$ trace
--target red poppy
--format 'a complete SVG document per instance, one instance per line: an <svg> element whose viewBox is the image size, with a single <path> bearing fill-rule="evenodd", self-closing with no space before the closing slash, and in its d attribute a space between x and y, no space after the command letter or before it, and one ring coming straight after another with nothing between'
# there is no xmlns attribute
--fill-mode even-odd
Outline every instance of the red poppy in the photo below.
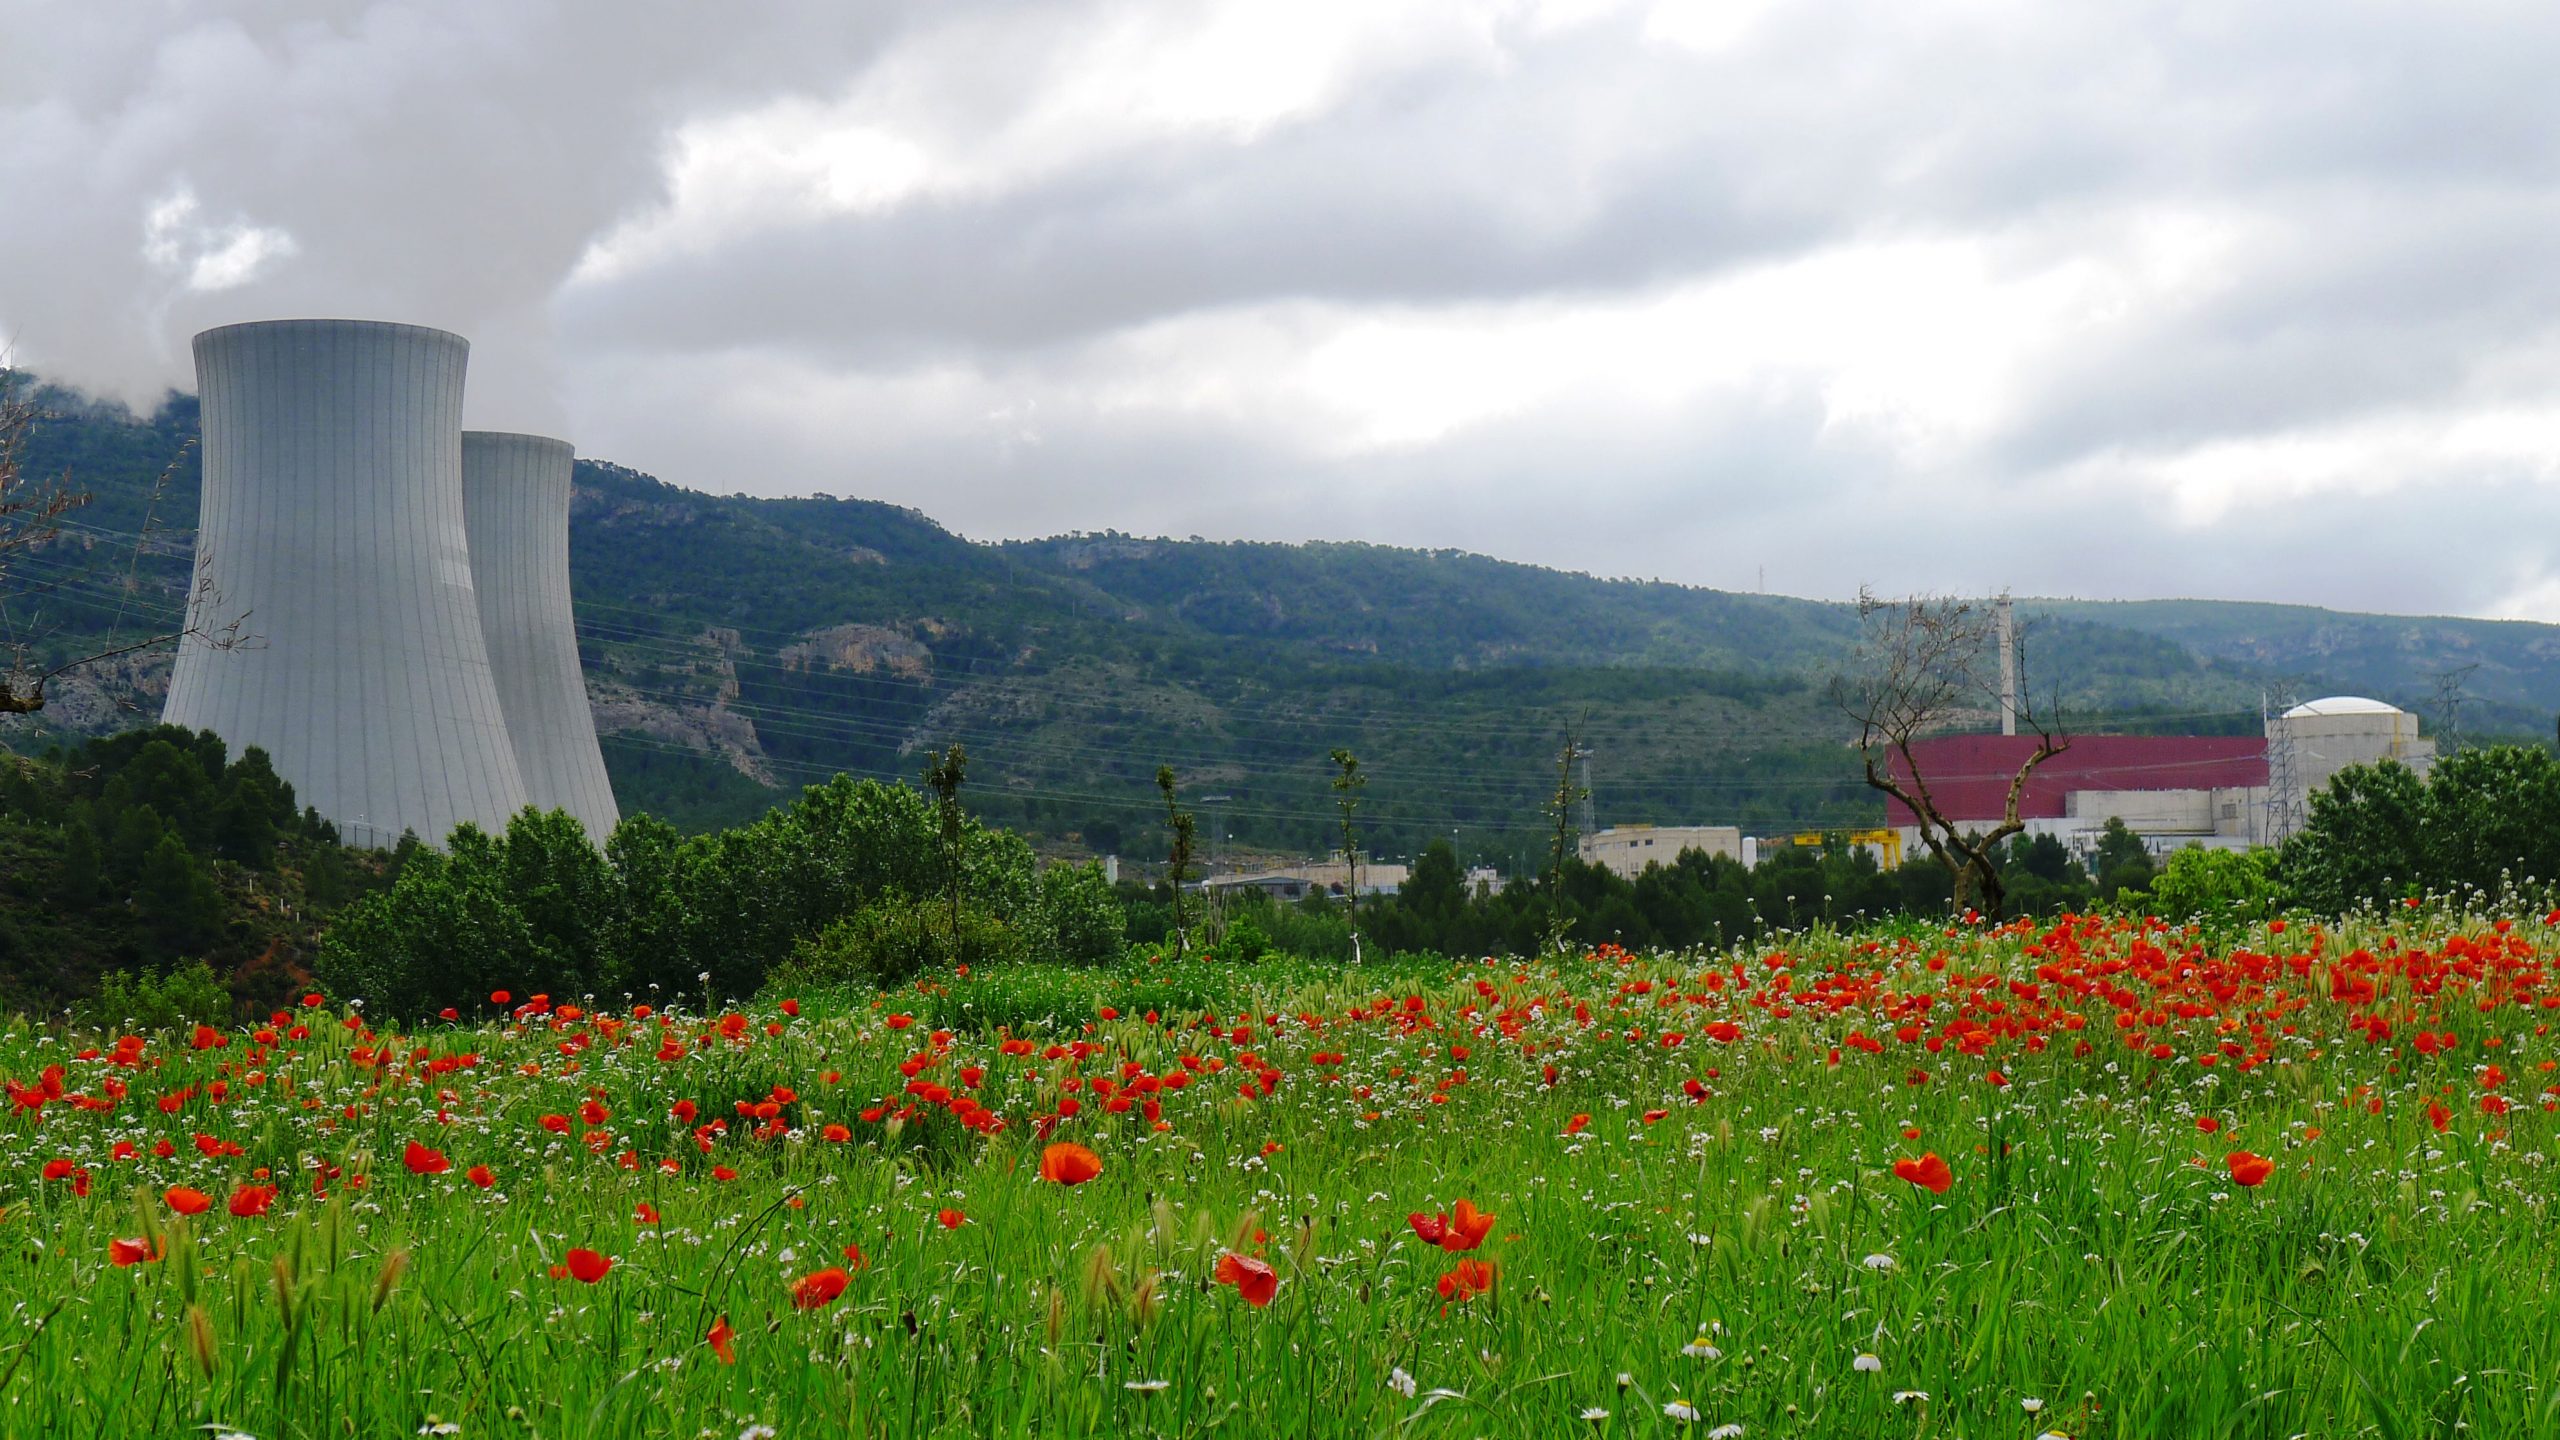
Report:
<svg viewBox="0 0 2560 1440"><path fill-rule="evenodd" d="M2220 1128L2220 1123L2217 1118L2210 1116L2198 1116L2195 1123L2200 1132L2208 1134L2216 1133Z"/></svg>
<svg viewBox="0 0 2560 1440"><path fill-rule="evenodd" d="M787 1016L797 1017L800 1013L800 1003L795 999L786 999L780 1003L780 1011Z"/></svg>
<svg viewBox="0 0 2560 1440"><path fill-rule="evenodd" d="M1229 1251L1222 1254L1215 1271L1217 1283L1233 1285L1248 1304L1257 1308L1269 1306L1276 1293L1278 1278L1276 1270L1263 1261Z"/></svg>
<svg viewBox="0 0 2560 1440"><path fill-rule="evenodd" d="M870 1263L858 1243L849 1243L842 1249L847 1262L847 1268L853 1273L860 1273L867 1269Z"/></svg>
<svg viewBox="0 0 2560 1440"><path fill-rule="evenodd" d="M470 1168L466 1173L466 1178L477 1187L487 1189L493 1186L496 1178L493 1171L486 1164L478 1164Z"/></svg>
<svg viewBox="0 0 2560 1440"><path fill-rule="evenodd" d="M1461 1199L1456 1205L1448 1225L1448 1232L1441 1242L1443 1249L1452 1252L1468 1251L1478 1248L1490 1233L1497 1217L1490 1213L1480 1212L1471 1200Z"/></svg>
<svg viewBox="0 0 2560 1440"><path fill-rule="evenodd" d="M1043 1180L1071 1187L1093 1179L1102 1172L1102 1163L1099 1156L1086 1147L1069 1142L1048 1145L1043 1152L1040 1170Z"/></svg>
<svg viewBox="0 0 2560 1440"><path fill-rule="evenodd" d="M211 1197L203 1192L184 1186L174 1186L164 1192L164 1201L173 1210L182 1215L191 1216L201 1214L210 1208L213 1202Z"/></svg>
<svg viewBox="0 0 2560 1440"><path fill-rule="evenodd" d="M265 1216L278 1193L276 1186L257 1184L244 1184L235 1189L228 1201L228 1212L235 1217L248 1218Z"/></svg>
<svg viewBox="0 0 2560 1440"><path fill-rule="evenodd" d="M117 1267L125 1267L148 1261L157 1261L160 1257L159 1252L141 1239L111 1239L109 1246L109 1257L111 1264Z"/></svg>
<svg viewBox="0 0 2560 1440"><path fill-rule="evenodd" d="M636 1205L635 1218L641 1224L655 1225L660 1223L660 1215L653 1203L642 1201Z"/></svg>
<svg viewBox="0 0 2560 1440"><path fill-rule="evenodd" d="M450 1161L443 1153L411 1140L404 1150L403 1164L412 1173L420 1176L443 1173L450 1169Z"/></svg>
<svg viewBox="0 0 2560 1440"><path fill-rule="evenodd" d="M571 1249L567 1253L564 1269L567 1274L583 1283L591 1285L600 1282L613 1267L614 1261L595 1250L581 1247Z"/></svg>
<svg viewBox="0 0 2560 1440"><path fill-rule="evenodd" d="M1435 1246L1444 1245L1448 1234L1448 1218L1445 1213L1431 1214L1417 1212L1408 1215L1408 1222L1418 1237L1428 1244Z"/></svg>
<svg viewBox="0 0 2560 1440"><path fill-rule="evenodd" d="M938 1212L937 1220L945 1229L957 1229L965 1223L966 1218L963 1212L954 1208L944 1208Z"/></svg>
<svg viewBox="0 0 2560 1440"><path fill-rule="evenodd" d="M830 1267L803 1277L792 1288L792 1303L796 1309L815 1309L830 1304L840 1296L850 1284L850 1275L842 1267Z"/></svg>
<svg viewBox="0 0 2560 1440"><path fill-rule="evenodd" d="M43 1181L54 1182L70 1178L78 1168L75 1162L66 1157L58 1157L46 1162L42 1168L41 1174Z"/></svg>
<svg viewBox="0 0 2560 1440"><path fill-rule="evenodd" d="M1934 1194L1944 1194L1952 1185L1952 1172L1947 1163L1934 1152L1928 1152L1918 1159L1899 1159L1894 1163L1893 1171L1895 1175Z"/></svg>
<svg viewBox="0 0 2560 1440"><path fill-rule="evenodd" d="M847 1143L852 1137L852 1133L848 1127L840 1123L831 1123L822 1128L821 1138L830 1143Z"/></svg>
<svg viewBox="0 0 2560 1440"><path fill-rule="evenodd" d="M733 1343L735 1332L724 1314L716 1320L705 1337L705 1342L723 1363L735 1365Z"/></svg>
<svg viewBox="0 0 2560 1440"><path fill-rule="evenodd" d="M1591 1117L1586 1113L1576 1113L1568 1122L1563 1133L1567 1136L1577 1135L1583 1132L1589 1124Z"/></svg>
<svg viewBox="0 0 2560 1440"><path fill-rule="evenodd" d="M2245 1187L2255 1187L2264 1183L2273 1173L2275 1166L2272 1160L2247 1151L2235 1151L2226 1156L2226 1163L2233 1182Z"/></svg>
<svg viewBox="0 0 2560 1440"><path fill-rule="evenodd" d="M1492 1294L1495 1281L1495 1269L1491 1262L1463 1260L1438 1280L1437 1288L1443 1299L1462 1303L1478 1296Z"/></svg>

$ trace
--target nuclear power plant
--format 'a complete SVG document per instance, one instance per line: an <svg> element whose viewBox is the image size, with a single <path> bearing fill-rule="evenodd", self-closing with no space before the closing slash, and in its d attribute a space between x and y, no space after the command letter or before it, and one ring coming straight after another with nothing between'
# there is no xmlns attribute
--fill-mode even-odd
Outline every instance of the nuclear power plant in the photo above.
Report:
<svg viewBox="0 0 2560 1440"><path fill-rule="evenodd" d="M495 831L528 804L568 809L600 844L616 818L578 666L566 570L570 447L538 436L464 435L460 427L469 342L446 331L366 320L283 320L218 327L194 338L203 431L198 576L162 719L220 735L234 750L262 746L280 775L352 845L393 846L405 832L438 845L464 821Z"/></svg>

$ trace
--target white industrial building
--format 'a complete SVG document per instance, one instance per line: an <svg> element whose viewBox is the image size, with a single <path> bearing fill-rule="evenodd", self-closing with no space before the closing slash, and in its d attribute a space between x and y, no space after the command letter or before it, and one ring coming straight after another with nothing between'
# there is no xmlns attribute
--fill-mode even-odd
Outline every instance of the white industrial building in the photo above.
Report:
<svg viewBox="0 0 2560 1440"><path fill-rule="evenodd" d="M1684 850L1696 849L1715 857L1743 860L1744 842L1739 828L1727 826L1662 826L1635 824L1601 829L1579 838L1579 858L1585 863L1607 869L1623 877L1634 879L1649 865L1671 866Z"/></svg>

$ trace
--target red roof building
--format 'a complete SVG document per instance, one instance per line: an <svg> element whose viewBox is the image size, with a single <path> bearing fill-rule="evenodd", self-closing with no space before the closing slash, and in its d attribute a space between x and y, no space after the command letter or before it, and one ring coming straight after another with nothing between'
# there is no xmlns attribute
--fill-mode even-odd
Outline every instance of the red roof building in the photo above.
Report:
<svg viewBox="0 0 2560 1440"><path fill-rule="evenodd" d="M2074 792L2241 789L2266 786L2269 772L2263 736L2085 736L2072 739L2065 750L2038 765L2021 796L2021 819L2060 819L2069 814L2067 797ZM2009 784L2040 742L2033 735L1958 734L1922 738L1912 746L1934 806L1950 822L1992 824L2003 820ZM1918 818L1901 802L1888 798L1888 825L1916 827ZM1898 752L1892 756L1892 775L1907 788L1911 783L1908 767Z"/></svg>

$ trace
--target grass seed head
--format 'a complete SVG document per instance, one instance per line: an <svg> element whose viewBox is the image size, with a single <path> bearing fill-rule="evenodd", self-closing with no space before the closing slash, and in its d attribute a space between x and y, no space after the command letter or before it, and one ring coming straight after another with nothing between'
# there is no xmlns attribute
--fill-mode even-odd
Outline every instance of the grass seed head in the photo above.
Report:
<svg viewBox="0 0 2560 1440"><path fill-rule="evenodd" d="M216 1371L218 1358L214 1333L210 1319L201 1305L190 1305L187 1310L186 1321L190 1347L197 1364L206 1378L210 1379Z"/></svg>
<svg viewBox="0 0 2560 1440"><path fill-rule="evenodd" d="M377 1313L383 1308L402 1279L409 1262L409 1251L403 1247L392 1250L386 1257L373 1285L372 1309Z"/></svg>

